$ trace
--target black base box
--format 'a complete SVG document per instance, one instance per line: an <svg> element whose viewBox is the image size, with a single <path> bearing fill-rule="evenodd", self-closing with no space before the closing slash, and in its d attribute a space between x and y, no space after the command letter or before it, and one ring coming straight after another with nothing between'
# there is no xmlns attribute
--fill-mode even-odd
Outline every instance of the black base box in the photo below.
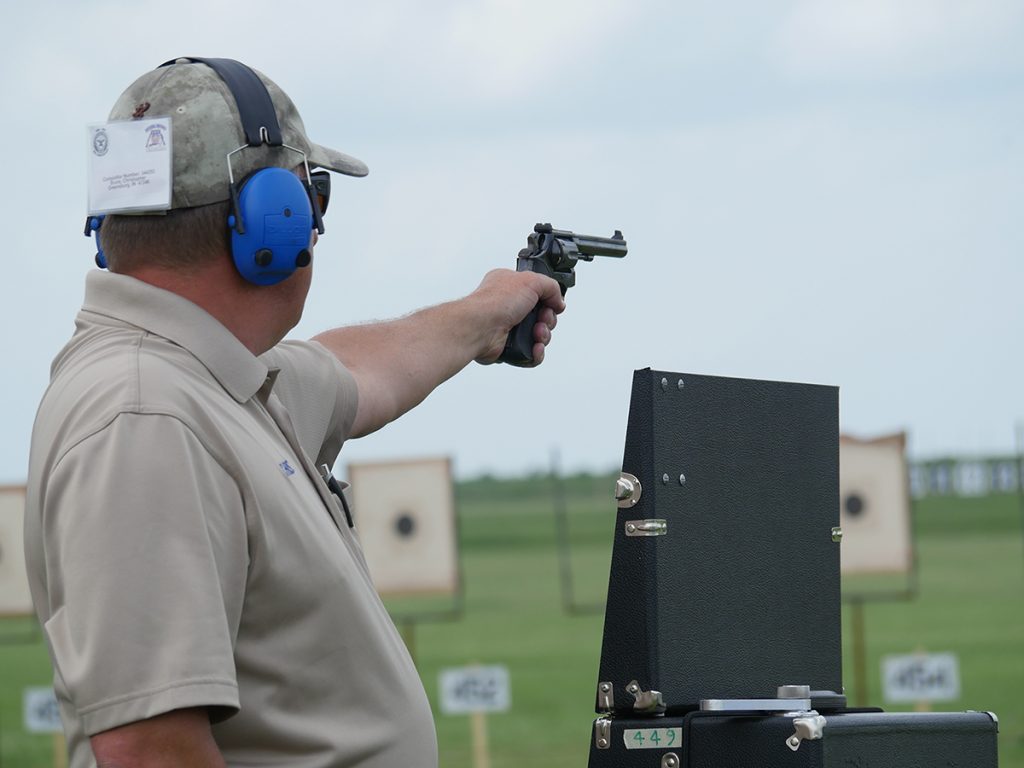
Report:
<svg viewBox="0 0 1024 768"><path fill-rule="evenodd" d="M838 713L724 714L717 712L695 712L683 717L637 718L599 718L595 721L590 750L589 768L997 768L997 720L991 713L977 712L941 713L896 713L848 711Z"/></svg>

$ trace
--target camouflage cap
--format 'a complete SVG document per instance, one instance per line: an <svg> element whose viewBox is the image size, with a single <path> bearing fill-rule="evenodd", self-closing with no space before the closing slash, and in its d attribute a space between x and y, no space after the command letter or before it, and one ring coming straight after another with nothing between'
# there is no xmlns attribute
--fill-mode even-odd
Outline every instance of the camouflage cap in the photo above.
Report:
<svg viewBox="0 0 1024 768"><path fill-rule="evenodd" d="M109 116L110 121L169 116L172 122L172 162L173 166L172 209L193 207L228 200L230 196L227 154L246 143L238 107L229 88L216 72L205 64L178 59L174 64L158 68L141 76L120 95ZM361 178L369 172L367 166L358 159L309 141L295 104L275 83L261 73L256 72L271 97L280 126L284 143L305 153L310 165ZM261 167L295 167L301 158L286 148L263 146L249 148L232 156L232 170L236 181Z"/></svg>

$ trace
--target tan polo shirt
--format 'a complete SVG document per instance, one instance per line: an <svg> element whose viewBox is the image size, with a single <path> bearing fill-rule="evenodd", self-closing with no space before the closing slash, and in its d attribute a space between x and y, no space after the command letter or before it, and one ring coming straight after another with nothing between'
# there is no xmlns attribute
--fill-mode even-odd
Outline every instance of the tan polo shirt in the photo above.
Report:
<svg viewBox="0 0 1024 768"><path fill-rule="evenodd" d="M94 767L88 735L179 708L211 707L215 737L230 766L395 768L438 765L432 716L419 677L370 580L358 541L315 467L333 463L354 420L357 394L352 376L320 344L287 341L258 359L209 314L180 297L124 276L95 272L87 278L85 302L72 339L53 363L51 384L41 404L33 432L25 523L27 561L33 598L48 641L73 768Z"/></svg>

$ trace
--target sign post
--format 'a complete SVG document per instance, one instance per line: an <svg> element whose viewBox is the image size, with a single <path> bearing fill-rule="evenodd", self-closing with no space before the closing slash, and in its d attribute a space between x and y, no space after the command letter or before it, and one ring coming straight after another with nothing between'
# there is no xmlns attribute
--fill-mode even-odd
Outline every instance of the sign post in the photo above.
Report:
<svg viewBox="0 0 1024 768"><path fill-rule="evenodd" d="M443 714L470 714L473 752L473 764L475 768L490 768L486 712L506 712L510 706L510 691L509 674L506 666L473 666L441 670L439 681L440 705Z"/></svg>

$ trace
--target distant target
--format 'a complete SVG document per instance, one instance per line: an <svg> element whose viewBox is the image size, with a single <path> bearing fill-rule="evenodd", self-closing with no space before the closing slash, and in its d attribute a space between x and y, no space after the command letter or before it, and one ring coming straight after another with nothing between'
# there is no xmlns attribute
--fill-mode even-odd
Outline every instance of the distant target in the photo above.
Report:
<svg viewBox="0 0 1024 768"><path fill-rule="evenodd" d="M4 486L0 488L0 616L32 615L33 611L24 558L23 537L23 522L25 507L25 493L23 487Z"/></svg>
<svg viewBox="0 0 1024 768"><path fill-rule="evenodd" d="M913 563L910 532L909 479L905 454L906 437L903 432L871 439L857 439L843 434L840 440L839 516L842 522L841 570L845 574L909 573Z"/></svg>
<svg viewBox="0 0 1024 768"><path fill-rule="evenodd" d="M458 590L457 540L456 536L454 495L450 461L445 457L349 464L348 471L355 524L371 576L380 594L392 596L420 593L453 594Z"/></svg>

